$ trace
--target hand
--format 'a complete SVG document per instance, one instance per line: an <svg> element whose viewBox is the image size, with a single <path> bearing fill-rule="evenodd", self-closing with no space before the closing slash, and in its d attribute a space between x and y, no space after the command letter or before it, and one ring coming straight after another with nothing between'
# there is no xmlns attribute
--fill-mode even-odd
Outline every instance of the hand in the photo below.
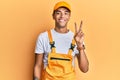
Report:
<svg viewBox="0 0 120 80"><path fill-rule="evenodd" d="M76 42L78 48L81 49L83 48L84 35L84 33L82 31L82 23L84 22L81 21L79 29L78 28L76 22L75 23L75 34L74 38Z"/></svg>

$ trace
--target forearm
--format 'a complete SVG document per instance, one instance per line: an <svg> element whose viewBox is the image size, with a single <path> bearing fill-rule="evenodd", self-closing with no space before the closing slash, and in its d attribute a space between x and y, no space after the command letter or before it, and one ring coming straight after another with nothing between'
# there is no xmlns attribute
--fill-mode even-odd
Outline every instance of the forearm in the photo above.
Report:
<svg viewBox="0 0 120 80"><path fill-rule="evenodd" d="M41 76L41 67L39 66L35 66L34 71L34 79L32 80L40 80Z"/></svg>
<svg viewBox="0 0 120 80"><path fill-rule="evenodd" d="M79 50L79 65L80 69L84 72L87 72L89 67L89 63L85 52L84 50Z"/></svg>
<svg viewBox="0 0 120 80"><path fill-rule="evenodd" d="M42 63L43 57L43 53L39 53L41 54L36 54L36 57L34 69L34 79L32 80L41 80L41 71L43 67Z"/></svg>
<svg viewBox="0 0 120 80"><path fill-rule="evenodd" d="M78 47L79 54L77 55L78 59L78 61L79 67L82 72L87 72L89 67L89 63L85 52L85 47L86 46L82 45Z"/></svg>

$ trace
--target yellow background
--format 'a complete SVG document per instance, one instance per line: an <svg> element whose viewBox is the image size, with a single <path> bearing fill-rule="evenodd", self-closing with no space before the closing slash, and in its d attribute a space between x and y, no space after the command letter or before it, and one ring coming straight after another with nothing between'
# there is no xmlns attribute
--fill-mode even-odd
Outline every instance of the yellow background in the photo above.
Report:
<svg viewBox="0 0 120 80"><path fill-rule="evenodd" d="M0 80L32 80L33 73L33 69L35 56L34 52L35 44L37 37L40 33L46 30L54 27L54 21L52 18L52 12L54 4L61 0L0 0ZM120 0L63 0L68 2L72 7L72 14L71 19L69 23L69 29L73 29L71 30L74 31L74 21L75 23L76 21L79 26L81 20L83 20L83 30L85 34L85 41L87 54L86 54L89 60L90 66L89 70L87 73L83 73L76 69L78 74L77 75L78 80L120 80L120 46L120 14Z"/></svg>

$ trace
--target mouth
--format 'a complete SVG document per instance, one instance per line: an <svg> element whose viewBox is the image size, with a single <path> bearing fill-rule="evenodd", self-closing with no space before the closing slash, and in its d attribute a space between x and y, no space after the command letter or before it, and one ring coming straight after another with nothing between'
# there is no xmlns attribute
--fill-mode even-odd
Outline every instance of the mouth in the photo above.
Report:
<svg viewBox="0 0 120 80"><path fill-rule="evenodd" d="M63 19L59 19L59 22L65 22L65 20Z"/></svg>

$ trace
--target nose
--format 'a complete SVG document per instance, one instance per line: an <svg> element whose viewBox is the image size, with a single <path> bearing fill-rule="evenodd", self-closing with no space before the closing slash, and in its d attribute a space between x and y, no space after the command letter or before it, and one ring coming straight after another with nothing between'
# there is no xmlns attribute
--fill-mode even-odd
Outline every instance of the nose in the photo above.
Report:
<svg viewBox="0 0 120 80"><path fill-rule="evenodd" d="M62 12L60 17L63 18L65 16L64 12L63 14Z"/></svg>

